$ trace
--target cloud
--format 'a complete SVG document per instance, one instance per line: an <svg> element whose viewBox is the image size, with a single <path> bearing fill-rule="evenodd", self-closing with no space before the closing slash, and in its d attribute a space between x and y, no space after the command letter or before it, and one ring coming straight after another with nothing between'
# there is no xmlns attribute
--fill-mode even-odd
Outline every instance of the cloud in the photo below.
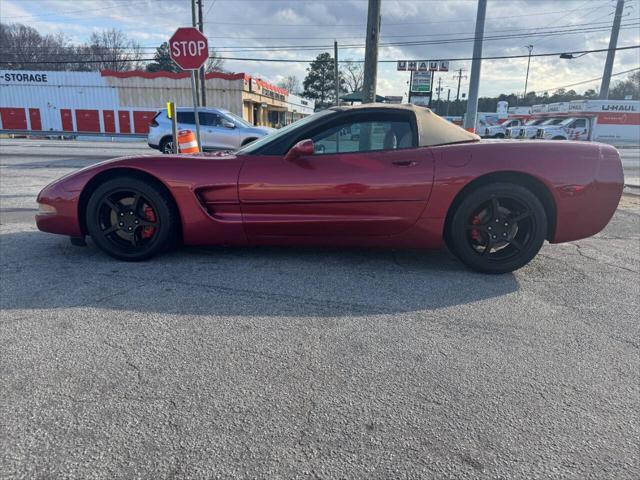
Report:
<svg viewBox="0 0 640 480"><path fill-rule="evenodd" d="M227 69L246 72L275 82L289 75L296 75L302 83L309 61L323 51L332 51L334 38L340 44L340 59L363 59L365 49L348 46L364 43L368 2L359 0L331 1L292 0L286 1L204 0L205 32L210 38L210 45L226 57L281 58L300 60L300 63L252 62L229 60L224 64ZM534 53L607 48L614 4L611 0L493 0L488 3L483 56L527 54L525 45L534 44ZM2 0L3 22L19 17L47 34L62 31L70 32L74 41L83 42L94 29L118 28L150 49L169 38L176 27L191 24L190 2L155 0L104 0L99 3L92 0L50 0L46 2ZM402 46L380 46L379 59L463 58L472 56L473 41L407 46L406 42L474 38L477 1L471 0L425 1L383 0L382 6L381 44L405 42ZM590 54L575 60L561 60L557 57L532 57L528 89L537 91L599 77L603 70L605 54ZM480 96L523 91L527 59L508 59L482 62ZM384 95L401 95L407 91L408 73L395 71L395 65L380 63L378 77L378 91ZM640 62L637 51L617 53L613 72L638 67ZM449 74L437 74L444 88L458 89L453 70L461 68L469 75L470 61L451 63ZM640 43L638 27L620 30L619 45L636 45ZM640 14L639 0L627 0L623 23L637 22ZM604 30L590 33L566 31L594 23ZM533 32L565 31L564 35L524 35ZM320 46L307 51L294 48L307 45ZM513 37L493 40L488 37L507 34ZM281 46L279 50L266 51L258 47ZM460 84L463 92L469 87L466 79ZM578 87L578 91L594 86L590 84ZM245 49L254 48L258 51L239 51L239 47Z"/></svg>

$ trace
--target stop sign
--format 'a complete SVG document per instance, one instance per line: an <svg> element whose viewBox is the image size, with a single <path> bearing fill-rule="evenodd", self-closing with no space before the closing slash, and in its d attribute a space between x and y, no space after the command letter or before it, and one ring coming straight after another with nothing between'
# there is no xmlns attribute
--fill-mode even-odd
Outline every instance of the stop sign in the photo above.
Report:
<svg viewBox="0 0 640 480"><path fill-rule="evenodd" d="M174 62L184 70L192 70L200 68L206 61L209 57L208 50L208 43L207 39L198 29L191 27L182 27L177 29L169 41L170 56Z"/></svg>

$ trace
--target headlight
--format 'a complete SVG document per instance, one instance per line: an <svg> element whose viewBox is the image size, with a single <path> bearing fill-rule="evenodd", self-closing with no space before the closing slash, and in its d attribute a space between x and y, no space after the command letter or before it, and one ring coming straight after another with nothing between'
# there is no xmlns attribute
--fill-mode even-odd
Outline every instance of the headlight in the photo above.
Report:
<svg viewBox="0 0 640 480"><path fill-rule="evenodd" d="M56 208L52 206L44 203L38 203L39 207L38 212L39 215L53 215L57 214Z"/></svg>

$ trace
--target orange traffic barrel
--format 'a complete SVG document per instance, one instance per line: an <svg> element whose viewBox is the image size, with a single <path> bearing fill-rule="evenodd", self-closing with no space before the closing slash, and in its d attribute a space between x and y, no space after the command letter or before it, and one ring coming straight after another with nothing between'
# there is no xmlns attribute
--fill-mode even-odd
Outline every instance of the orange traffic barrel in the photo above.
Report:
<svg viewBox="0 0 640 480"><path fill-rule="evenodd" d="M192 131L188 130L183 130L178 132L178 139L179 149L180 153L199 153L199 150L195 135Z"/></svg>
<svg viewBox="0 0 640 480"><path fill-rule="evenodd" d="M464 130L467 130L468 132L475 133L475 128L473 127L469 127Z"/></svg>

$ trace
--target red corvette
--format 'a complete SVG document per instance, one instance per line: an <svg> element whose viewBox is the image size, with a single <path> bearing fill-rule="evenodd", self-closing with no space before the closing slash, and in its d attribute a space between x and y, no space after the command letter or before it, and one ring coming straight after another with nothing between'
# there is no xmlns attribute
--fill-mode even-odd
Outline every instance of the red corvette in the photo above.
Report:
<svg viewBox="0 0 640 480"><path fill-rule="evenodd" d="M78 244L89 234L100 249L121 260L145 260L179 242L188 245L314 245L319 246L439 248L445 244L466 265L481 272L498 273L513 271L527 264L538 252L545 239L553 243L577 240L597 233L607 225L617 207L623 188L623 174L619 155L614 147L597 143L545 141L484 141L422 108L405 105L372 104L355 107L336 107L317 113L269 135L233 153L123 157L85 168L45 187L37 198L41 208L36 218L39 230L71 236Z"/></svg>

